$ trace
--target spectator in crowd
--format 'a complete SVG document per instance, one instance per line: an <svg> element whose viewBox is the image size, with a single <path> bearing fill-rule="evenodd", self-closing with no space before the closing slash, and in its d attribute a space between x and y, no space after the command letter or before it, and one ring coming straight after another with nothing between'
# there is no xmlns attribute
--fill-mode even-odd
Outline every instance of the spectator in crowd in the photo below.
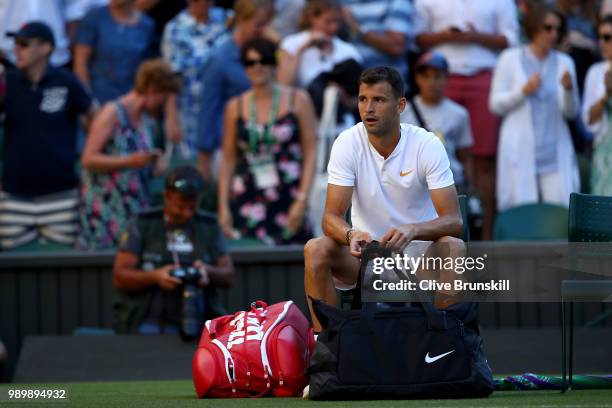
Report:
<svg viewBox="0 0 612 408"><path fill-rule="evenodd" d="M421 47L439 52L448 60L450 76L445 92L448 97L466 108L470 115L471 127L474 131L474 143L472 147L474 170L474 184L483 205L483 216L482 239L487 240L492 238L492 230L495 211L495 162L499 125L499 119L486 109L490 89L492 74L500 50L517 43L518 39L517 9L514 0L492 0L484 2L466 2L459 0L446 0L443 5L437 0L415 0L417 33L416 42Z"/></svg>
<svg viewBox="0 0 612 408"><path fill-rule="evenodd" d="M187 6L189 0L135 0L135 4L137 9L145 13L154 21L155 31L154 49L159 51L161 37L166 25L170 21Z"/></svg>
<svg viewBox="0 0 612 408"><path fill-rule="evenodd" d="M610 123L612 108L611 100L612 94L612 15L606 15L600 22L598 26L599 43L604 60L590 67L586 77L582 115L584 122L595 136L591 172L591 193L599 195L612 196L612 127Z"/></svg>
<svg viewBox="0 0 612 408"><path fill-rule="evenodd" d="M587 70L591 65L599 60L599 53L596 30L597 22L597 11L596 0L556 0L557 8L565 18L567 23L567 34L562 44L562 50L571 56L576 67L577 82L579 87L579 91L582 91Z"/></svg>
<svg viewBox="0 0 612 408"><path fill-rule="evenodd" d="M261 37L269 22L272 11L272 4L270 0L236 0L234 7L234 31L217 45L207 62L202 81L206 85L202 93L202 106L206 106L202 113L201 124L201 131L198 136L197 147L199 152L198 157L198 166L206 180L212 180L213 170L217 166L213 164L215 154L219 151L222 141L222 113L228 100L232 97L240 94L250 88L250 83L240 59L240 49L249 40Z"/></svg>
<svg viewBox="0 0 612 408"><path fill-rule="evenodd" d="M0 25L2 32L0 39L0 54L5 54L5 56L12 64L16 64L16 54L14 53L12 41L4 36L4 31L9 31L13 32L19 30L26 22L37 21L43 22L51 28L54 36L54 50L49 63L55 66L63 66L69 64L71 57L69 45L69 40L66 31L66 22L76 18L73 2L84 0L73 0L69 2L62 0L5 0L0 2Z"/></svg>
<svg viewBox="0 0 612 408"><path fill-rule="evenodd" d="M67 17L66 31L71 46L73 46L75 41L78 28L81 19L92 9L104 6L108 6L110 0L67 0L69 7L67 13L70 17Z"/></svg>
<svg viewBox="0 0 612 408"><path fill-rule="evenodd" d="M580 108L573 61L569 56L554 49L562 37L565 27L563 16L548 6L538 6L532 8L525 21L526 31L531 43L504 51L501 55L495 69L489 103L489 109L502 117L497 174L497 206L500 211L518 205L541 202L569 206L569 193L579 190L579 177L575 154L566 120L576 117Z"/></svg>
<svg viewBox="0 0 612 408"><path fill-rule="evenodd" d="M118 294L115 302L114 328L119 333L159 334L172 332L177 333L180 323L182 294L180 290L181 280L170 273L176 268L196 267L201 275L197 284L204 291L198 291L200 308L204 307L205 319L211 319L226 314L221 304L216 288L230 287L234 280L234 268L228 252L226 243L215 217L196 211L198 198L203 188L203 179L194 167L184 166L175 168L166 178L163 208L152 209L137 216L129 223L122 234L113 269L113 283Z"/></svg>
<svg viewBox="0 0 612 408"><path fill-rule="evenodd" d="M89 133L83 152L81 161L84 168L81 189L81 226L77 247L83 249L93 249L114 247L129 218L149 205L146 182L159 152L153 149L151 130L152 122L151 115L155 115L166 102L168 95L180 91L180 79L172 70L168 63L161 59L155 59L142 63L138 69L134 86L131 91L114 101L107 103L96 116Z"/></svg>
<svg viewBox="0 0 612 408"><path fill-rule="evenodd" d="M320 116L322 108L323 90L331 81L340 85L344 111L355 111L357 104L358 80L361 69L362 59L355 46L342 40L337 37L341 14L340 3L336 0L310 0L304 9L300 25L305 30L285 38L280 45L280 59L278 75L280 84L293 85L310 90Z"/></svg>
<svg viewBox="0 0 612 408"><path fill-rule="evenodd" d="M29 22L18 31L8 33L15 41L16 66L6 73L6 94L2 109L5 114L4 156L2 178L2 192L0 196L0 216L4 219L0 231L0 247L8 249L39 240L48 240L63 244L73 244L78 220L78 178L75 172L77 126L81 114L91 115L92 100L74 75L65 69L51 66L49 62L55 44L51 27L41 22Z"/></svg>
<svg viewBox="0 0 612 408"><path fill-rule="evenodd" d="M151 19L137 10L134 5L134 0L111 0L109 5L93 9L81 21L78 30L76 42L73 70L85 86L89 88L99 104L104 104L121 96L129 91L133 84L136 71L140 63L153 54L154 26Z"/></svg>
<svg viewBox="0 0 612 408"><path fill-rule="evenodd" d="M343 12L344 22L349 30L351 43L355 44L363 60L363 64L365 68L376 66L390 66L396 68L406 82L408 71L406 54L410 39L413 34L413 8L411 0L341 0L344 5Z"/></svg>
<svg viewBox="0 0 612 408"><path fill-rule="evenodd" d="M223 152L219 181L219 210L220 222L226 235L231 237L255 238L269 244L305 243L312 235L310 221L305 217L306 207L314 173L315 157L314 111L308 95L300 90L280 85L274 80L276 46L266 39L257 39L243 45L241 58L253 88L230 100L225 110Z"/></svg>
<svg viewBox="0 0 612 408"><path fill-rule="evenodd" d="M203 88L207 85L203 82L203 67L209 57L212 47L225 31L224 21L217 19L209 12L213 4L212 0L188 0L188 7L167 24L164 32L162 44L162 55L171 65L175 71L181 72L183 80L183 87L178 99L178 105L182 130L182 138L195 157L195 144L198 133L204 131L199 127L202 114L201 96Z"/></svg>
<svg viewBox="0 0 612 408"><path fill-rule="evenodd" d="M307 2L306 0L274 0L274 16L270 23L270 28L276 36L276 42L280 42L284 38L297 32L299 28L299 22L302 11Z"/></svg>
<svg viewBox="0 0 612 408"><path fill-rule="evenodd" d="M444 91L448 81L448 63L442 54L430 51L422 55L417 61L415 67L415 78L419 92L408 104L400 116L401 122L416 125L434 133L442 142L448 155L455 185L459 193L466 193L468 182L472 178L471 169L471 154L469 149L473 143L468 111L465 108L444 96Z"/></svg>

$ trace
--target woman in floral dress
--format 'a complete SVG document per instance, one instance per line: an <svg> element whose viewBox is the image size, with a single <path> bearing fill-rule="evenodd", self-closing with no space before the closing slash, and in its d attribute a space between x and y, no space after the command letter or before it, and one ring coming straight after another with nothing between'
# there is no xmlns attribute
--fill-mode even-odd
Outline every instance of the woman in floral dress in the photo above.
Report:
<svg viewBox="0 0 612 408"><path fill-rule="evenodd" d="M111 248L116 246L119 237L130 217L148 206L148 198L146 183L155 160L159 153L154 150L150 131L153 121L150 115L157 114L164 105L169 94L178 92L181 83L166 61L156 59L144 63L139 67L133 90L116 100L105 105L93 121L81 160L83 168L81 191L81 207L80 212L81 222L77 245L78 249L94 249Z"/></svg>
<svg viewBox="0 0 612 408"><path fill-rule="evenodd" d="M276 61L276 48L273 43L263 39L249 41L243 48L241 58L252 85L252 89L230 100L225 108L223 151L219 180L219 216L221 225L226 235L233 238L254 238L269 244L302 244L312 237L311 223L306 216L306 206L315 168L315 155L314 110L308 95L300 90L280 85L274 81Z"/></svg>

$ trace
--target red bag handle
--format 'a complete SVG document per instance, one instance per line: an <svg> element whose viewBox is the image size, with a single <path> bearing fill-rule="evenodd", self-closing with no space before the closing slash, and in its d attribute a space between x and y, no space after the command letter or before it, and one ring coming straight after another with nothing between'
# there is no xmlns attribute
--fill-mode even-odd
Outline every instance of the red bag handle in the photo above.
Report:
<svg viewBox="0 0 612 408"><path fill-rule="evenodd" d="M268 304L265 301L259 300L256 301L251 303L251 310L257 317L260 321L264 319L265 318L265 314L268 308Z"/></svg>

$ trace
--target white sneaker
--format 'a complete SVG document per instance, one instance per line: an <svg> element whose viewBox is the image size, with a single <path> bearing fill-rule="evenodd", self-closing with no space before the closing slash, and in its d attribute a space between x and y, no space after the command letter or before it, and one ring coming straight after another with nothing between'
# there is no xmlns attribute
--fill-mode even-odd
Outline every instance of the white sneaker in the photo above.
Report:
<svg viewBox="0 0 612 408"><path fill-rule="evenodd" d="M308 385L304 388L303 392L302 397L304 399L309 399L309 385Z"/></svg>

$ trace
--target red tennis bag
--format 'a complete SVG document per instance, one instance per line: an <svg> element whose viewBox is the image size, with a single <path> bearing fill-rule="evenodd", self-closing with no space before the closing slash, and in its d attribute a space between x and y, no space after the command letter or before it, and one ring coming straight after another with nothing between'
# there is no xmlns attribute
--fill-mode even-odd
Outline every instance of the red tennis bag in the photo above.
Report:
<svg viewBox="0 0 612 408"><path fill-rule="evenodd" d="M207 321L192 363L192 373L195 389L199 398L219 398L273 396L288 397L300 395L307 382L305 370L309 363L314 343L313 331L307 319L291 300L268 306L263 300L252 303L250 312L243 311Z"/></svg>

